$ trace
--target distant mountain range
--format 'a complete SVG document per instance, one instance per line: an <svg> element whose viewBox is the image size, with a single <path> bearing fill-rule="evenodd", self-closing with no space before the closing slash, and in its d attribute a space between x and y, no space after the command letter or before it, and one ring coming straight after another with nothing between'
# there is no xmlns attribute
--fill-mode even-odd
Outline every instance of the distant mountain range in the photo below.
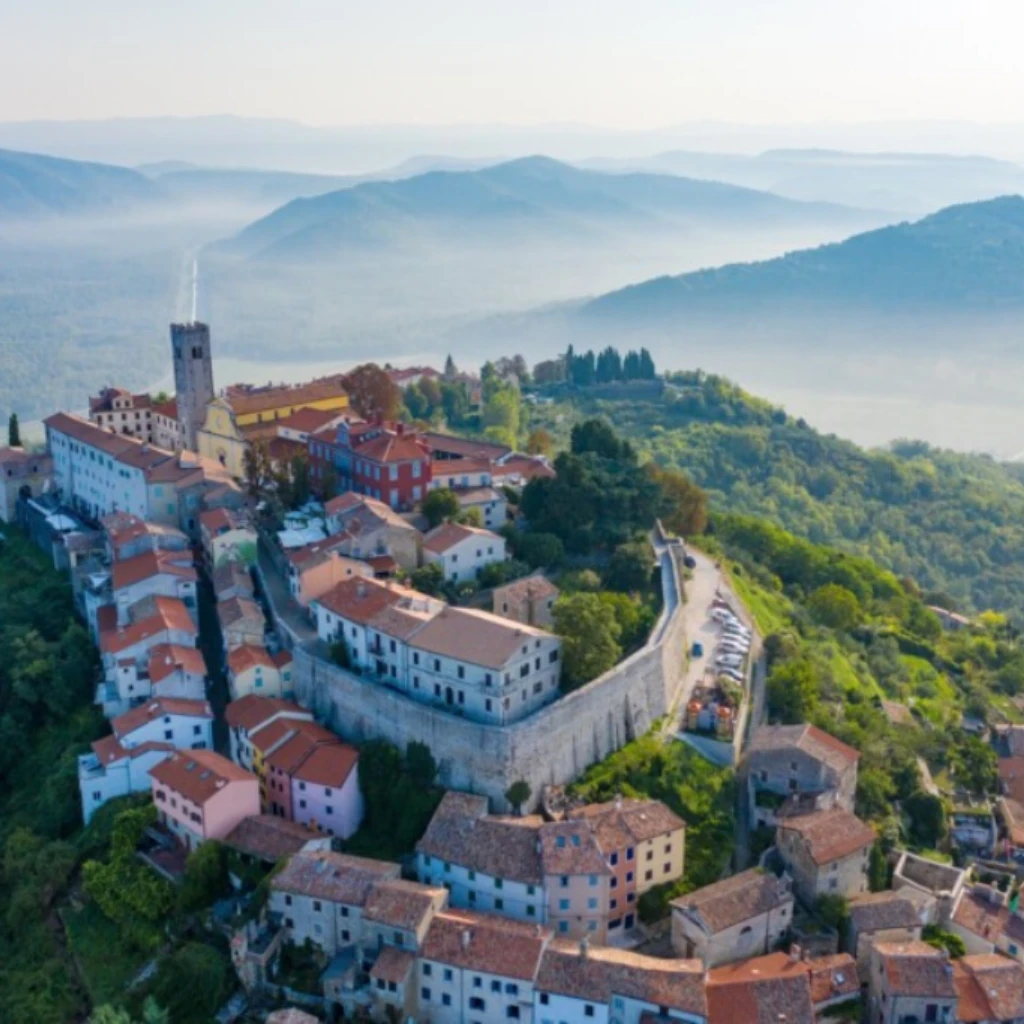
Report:
<svg viewBox="0 0 1024 1024"><path fill-rule="evenodd" d="M772 150L756 155L725 154L688 151L672 151L638 159L594 159L580 165L608 171L675 174L736 184L800 200L837 202L855 206L900 211L909 214L924 214L958 203L978 201L1024 191L1024 167L1011 162L982 156L894 152L864 153L818 150Z"/></svg>
<svg viewBox="0 0 1024 1024"><path fill-rule="evenodd" d="M545 157L530 157L471 171L435 171L398 181L370 182L313 198L295 200L253 224L217 248L219 254L282 262L319 261L360 248L378 249L426 241L445 244L560 241L597 242L615 233L685 232L698 229L758 231L826 224L837 234L885 221L886 214L825 203L803 203L744 188L665 175L604 173L579 169Z"/></svg>
<svg viewBox="0 0 1024 1024"><path fill-rule="evenodd" d="M161 199L163 194L161 188L147 177L131 169L102 164L80 162L33 154L0 150L0 220L26 219L50 216L109 213L129 213Z"/></svg>
<svg viewBox="0 0 1024 1024"><path fill-rule="evenodd" d="M811 310L855 310L860 313L877 312L954 310L984 313L1024 309L1024 197L1008 196L984 202L952 206L913 223L903 223L860 234L840 242L756 263L730 265L674 277L662 277L610 293L581 305L576 315L591 320L683 321L692 314L775 312L794 315Z"/></svg>

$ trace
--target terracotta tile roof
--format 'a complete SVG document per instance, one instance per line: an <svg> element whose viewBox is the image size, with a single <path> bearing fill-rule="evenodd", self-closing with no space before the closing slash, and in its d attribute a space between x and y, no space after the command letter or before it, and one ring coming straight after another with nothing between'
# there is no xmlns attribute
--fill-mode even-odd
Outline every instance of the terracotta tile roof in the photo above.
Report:
<svg viewBox="0 0 1024 1024"><path fill-rule="evenodd" d="M791 831L801 836L814 863L819 866L848 856L873 844L876 838L876 832L849 811L836 807L830 809L792 818L786 819L779 824L780 831Z"/></svg>
<svg viewBox="0 0 1024 1024"><path fill-rule="evenodd" d="M139 706L112 719L111 724L115 734L122 739L148 723L168 715L174 715L212 720L214 716L211 706L207 701L167 697L159 697L150 700Z"/></svg>
<svg viewBox="0 0 1024 1024"><path fill-rule="evenodd" d="M265 760L267 765L291 777L319 745L340 744L338 736L315 722L304 720L293 721L280 720L281 726L287 723L292 735L275 747ZM260 730L260 737L253 736L253 742L259 744L264 751L269 749L268 738L264 730ZM267 729L274 729L279 723L274 721Z"/></svg>
<svg viewBox="0 0 1024 1024"><path fill-rule="evenodd" d="M874 948L877 957L887 977L890 995L917 997L954 998L956 993L950 961L946 952L919 941L912 941L904 943L892 943L876 942Z"/></svg>
<svg viewBox="0 0 1024 1024"><path fill-rule="evenodd" d="M440 372L428 366L423 367L411 367L396 369L391 369L386 371L392 382L401 387L405 382L423 377L427 377L438 381L442 376Z"/></svg>
<svg viewBox="0 0 1024 1024"><path fill-rule="evenodd" d="M215 535L226 531L244 529L253 529L246 516L239 511L226 507L218 507L202 512L200 516L200 525L206 532Z"/></svg>
<svg viewBox="0 0 1024 1024"><path fill-rule="evenodd" d="M436 432L427 432L424 436L433 451L453 455L458 457L450 461L455 462L460 458L472 458L489 461L510 454L511 449L504 445L473 439L468 439Z"/></svg>
<svg viewBox="0 0 1024 1024"><path fill-rule="evenodd" d="M207 669L201 649L171 644L159 644L149 650L148 671L152 683L158 683L179 670L187 674L206 677Z"/></svg>
<svg viewBox="0 0 1024 1024"><path fill-rule="evenodd" d="M358 751L353 747L340 742L335 742L327 745L317 746L301 764L292 772L293 778L321 786L341 788L358 764Z"/></svg>
<svg viewBox="0 0 1024 1024"><path fill-rule="evenodd" d="M232 561L216 568L213 575L214 592L218 596L232 589L237 588L243 593L251 596L254 592L254 585L248 570L240 564Z"/></svg>
<svg viewBox="0 0 1024 1024"><path fill-rule="evenodd" d="M251 388L241 385L234 385L225 390L224 398L236 415L246 415L289 407L300 407L321 401L347 397L346 393L337 380L325 380L296 385L285 385L261 388Z"/></svg>
<svg viewBox="0 0 1024 1024"><path fill-rule="evenodd" d="M539 600L549 597L557 597L560 592L557 586L548 579L542 575L530 575L495 589L501 594L520 600L526 599Z"/></svg>
<svg viewBox="0 0 1024 1024"><path fill-rule="evenodd" d="M270 654L264 647L248 644L243 644L230 651L227 658L227 664L230 675L234 676L258 666L270 669L276 667Z"/></svg>
<svg viewBox="0 0 1024 1024"><path fill-rule="evenodd" d="M769 872L751 869L672 900L671 905L699 917L712 935L742 922L750 920L793 902L792 888L788 878L780 878Z"/></svg>
<svg viewBox="0 0 1024 1024"><path fill-rule="evenodd" d="M501 501L505 500L505 496L489 486L455 489L460 505L464 507Z"/></svg>
<svg viewBox="0 0 1024 1024"><path fill-rule="evenodd" d="M381 950L368 975L372 981L380 980L398 985L405 982L416 963L416 954L409 950L399 949L392 946L384 946Z"/></svg>
<svg viewBox="0 0 1024 1024"><path fill-rule="evenodd" d="M23 447L0 447L0 465L19 466L31 461L37 462L41 466L50 464L51 460L49 455L44 452L27 452Z"/></svg>
<svg viewBox="0 0 1024 1024"><path fill-rule="evenodd" d="M432 463L432 479L436 481L454 477L475 475L481 473L491 474L494 464L490 459L465 457L456 459L446 460L435 459Z"/></svg>
<svg viewBox="0 0 1024 1024"><path fill-rule="evenodd" d="M254 600L244 597L233 597L217 603L217 616L223 628L241 622L264 622L265 618L262 609Z"/></svg>
<svg viewBox="0 0 1024 1024"><path fill-rule="evenodd" d="M700 961L655 958L611 947L590 947L583 955L579 944L554 939L543 954L535 986L537 990L598 1003L609 1003L616 996L638 1000L703 1017L707 1011L704 982L704 969Z"/></svg>
<svg viewBox="0 0 1024 1024"><path fill-rule="evenodd" d="M433 616L433 611L425 609L410 609L391 606L384 608L370 619L367 625L381 633L397 639L407 640L414 636Z"/></svg>
<svg viewBox="0 0 1024 1024"><path fill-rule="evenodd" d="M748 756L755 753L797 749L831 766L839 772L857 764L861 753L815 726L808 724L795 725L763 726L758 729L748 749Z"/></svg>
<svg viewBox="0 0 1024 1024"><path fill-rule="evenodd" d="M1005 793L1019 803L1024 804L1024 756L999 759L998 765L998 773Z"/></svg>
<svg viewBox="0 0 1024 1024"><path fill-rule="evenodd" d="M555 478L555 470L542 458L515 453L510 456L501 460L494 466L493 475L496 482L500 482L506 477L517 478L527 481L538 478Z"/></svg>
<svg viewBox="0 0 1024 1024"><path fill-rule="evenodd" d="M443 554L465 541L475 537L481 542L492 542L496 544L504 545L504 538L491 531L458 523L449 522L438 526L425 535L423 545L424 549L436 554Z"/></svg>
<svg viewBox="0 0 1024 1024"><path fill-rule="evenodd" d="M308 434L321 430L327 427L344 414L337 410L323 410L308 407L297 410L288 416L275 421L277 426Z"/></svg>
<svg viewBox="0 0 1024 1024"><path fill-rule="evenodd" d="M976 1024L983 1021L1006 1021L1024 1017L1024 967L1018 962L998 954L975 954L953 961L954 983L958 997L957 1020L966 1024Z"/></svg>
<svg viewBox="0 0 1024 1024"><path fill-rule="evenodd" d="M279 669L284 669L291 665L293 661L293 656L291 652L287 650L280 650L271 656L273 663Z"/></svg>
<svg viewBox="0 0 1024 1024"><path fill-rule="evenodd" d="M853 897L849 902L848 916L858 934L872 933L880 930L921 928L922 923L919 911L914 902L899 890L887 890L881 892L864 894Z"/></svg>
<svg viewBox="0 0 1024 1024"><path fill-rule="evenodd" d="M196 582L198 577L190 550L174 551L157 550L145 552L131 558L115 560L112 567L112 583L114 591L124 588L158 575L169 575L188 581Z"/></svg>
<svg viewBox="0 0 1024 1024"><path fill-rule="evenodd" d="M393 879L377 883L370 892L363 907L363 918L398 929L416 932L429 918L438 904L447 898L447 890L442 887L432 887L399 879Z"/></svg>
<svg viewBox="0 0 1024 1024"><path fill-rule="evenodd" d="M289 701L250 694L229 703L225 710L225 717L228 725L250 732L284 712L302 715L310 715L304 709Z"/></svg>
<svg viewBox="0 0 1024 1024"><path fill-rule="evenodd" d="M393 574L398 568L398 563L391 555L379 555L370 557L365 559L366 564L372 568L375 574Z"/></svg>
<svg viewBox="0 0 1024 1024"><path fill-rule="evenodd" d="M476 609L445 607L410 640L410 645L414 648L479 666L500 670L515 656L522 646L529 645L533 649L531 641L553 636L545 631Z"/></svg>
<svg viewBox="0 0 1024 1024"><path fill-rule="evenodd" d="M545 875L610 875L611 870L593 832L586 822L566 821L546 824L540 826L541 856L542 870Z"/></svg>
<svg viewBox="0 0 1024 1024"><path fill-rule="evenodd" d="M126 758L135 758L151 751L162 751L171 752L175 750L173 744L161 741L147 741L129 748L123 747L116 735L110 735L91 743L92 749L102 765L106 766Z"/></svg>
<svg viewBox="0 0 1024 1024"><path fill-rule="evenodd" d="M361 577L344 580L315 601L329 611L349 621L365 625L369 623L386 608L404 601L426 600L424 595L396 584Z"/></svg>
<svg viewBox="0 0 1024 1024"><path fill-rule="evenodd" d="M292 737L297 733L295 729L296 719L282 717L265 724L255 727L249 734L249 739L255 750L259 751L264 756L278 748L285 739ZM309 749L305 747L298 747L294 749Z"/></svg>
<svg viewBox="0 0 1024 1024"><path fill-rule="evenodd" d="M604 803L588 805L571 811L569 818L585 818L591 821L603 846L607 851L602 834L602 829L613 829L623 837L622 846L644 842L673 833L686 827L685 822L662 802L654 800L623 799Z"/></svg>
<svg viewBox="0 0 1024 1024"><path fill-rule="evenodd" d="M543 880L540 855L537 848L538 834L536 829L510 820L487 817L487 798L449 791L445 795L416 848L418 852L486 874L526 884L540 885Z"/></svg>
<svg viewBox="0 0 1024 1024"><path fill-rule="evenodd" d="M244 818L221 842L244 854L258 857L267 861L276 861L299 853L308 841L321 839L319 835L300 823L267 814Z"/></svg>
<svg viewBox="0 0 1024 1024"><path fill-rule="evenodd" d="M294 458L305 456L307 448L304 442L288 438L275 436L268 439L266 445L268 456L274 463L283 463ZM243 435L247 435L247 431L243 431Z"/></svg>
<svg viewBox="0 0 1024 1024"><path fill-rule="evenodd" d="M325 514L329 517L341 516L346 524L355 519L364 520L368 523L379 521L387 525L408 531L418 532L410 522L384 502L355 492L347 492L328 501L325 507Z"/></svg>
<svg viewBox="0 0 1024 1024"><path fill-rule="evenodd" d="M103 653L116 654L159 634L171 630L197 636L198 630L181 599L158 596L153 602L153 613L145 616L123 628L100 629L100 648Z"/></svg>
<svg viewBox="0 0 1024 1024"><path fill-rule="evenodd" d="M151 406L153 413L172 420L178 420L178 410L176 398L172 398L164 402L153 402Z"/></svg>
<svg viewBox="0 0 1024 1024"><path fill-rule="evenodd" d="M429 459L429 449L424 442L420 441L413 435L386 431L373 438L356 445L355 450L360 457L380 464Z"/></svg>
<svg viewBox="0 0 1024 1024"><path fill-rule="evenodd" d="M960 927L995 946L1000 936L1004 935L1017 942L1024 942L1024 920L1017 914L1010 911L1008 907L995 901L999 899L999 894L983 886L977 886L971 891L965 891L958 900L954 909L952 921Z"/></svg>
<svg viewBox="0 0 1024 1024"><path fill-rule="evenodd" d="M707 977L708 1024L775 1024L780 1021L815 1024L815 1008L833 1001L854 997L859 993L860 983L855 962L848 953L813 959L795 959L784 953L779 952L712 969Z"/></svg>
<svg viewBox="0 0 1024 1024"><path fill-rule="evenodd" d="M1000 797L997 802L997 806L1001 813L1011 843L1015 846L1024 846L1024 806L1015 799L1008 797Z"/></svg>
<svg viewBox="0 0 1024 1024"><path fill-rule="evenodd" d="M45 418L44 423L47 428L61 433L77 441L91 446L109 455L116 457L138 448L142 444L138 440L99 427L89 421L74 415L60 412Z"/></svg>
<svg viewBox="0 0 1024 1024"><path fill-rule="evenodd" d="M430 924L422 946L421 959L472 971L476 971L531 982L536 976L545 945L552 933L538 926L463 910L449 909L436 914Z"/></svg>
<svg viewBox="0 0 1024 1024"><path fill-rule="evenodd" d="M226 758L212 751L204 750L178 751L150 770L151 777L197 805L203 804L227 785L236 782L256 782L256 776L238 766Z"/></svg>
<svg viewBox="0 0 1024 1024"><path fill-rule="evenodd" d="M100 518L100 523L112 544L116 547L147 534L148 530L146 522L140 518L125 512L116 512Z"/></svg>
<svg viewBox="0 0 1024 1024"><path fill-rule="evenodd" d="M333 902L362 907L376 884L387 879L396 879L400 871L399 864L325 851L312 851L293 855L281 871L271 879L271 889L279 891L300 894Z"/></svg>

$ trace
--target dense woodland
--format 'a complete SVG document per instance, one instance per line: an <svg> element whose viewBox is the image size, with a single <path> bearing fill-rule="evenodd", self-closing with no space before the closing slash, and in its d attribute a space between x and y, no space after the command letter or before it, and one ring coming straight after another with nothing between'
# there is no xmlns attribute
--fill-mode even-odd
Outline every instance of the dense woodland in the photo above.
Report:
<svg viewBox="0 0 1024 1024"><path fill-rule="evenodd" d="M707 492L712 508L763 517L810 540L867 555L900 576L912 577L931 602L968 612L993 608L1024 620L1024 484L1019 469L985 457L938 450L920 442L896 441L889 450L867 451L831 435L824 435L721 378L696 372L669 374L664 393L648 400L611 401L589 397L585 388L549 404L531 406L531 427L546 429L562 442L570 424L593 414L605 415L644 454L660 465L680 468Z"/></svg>

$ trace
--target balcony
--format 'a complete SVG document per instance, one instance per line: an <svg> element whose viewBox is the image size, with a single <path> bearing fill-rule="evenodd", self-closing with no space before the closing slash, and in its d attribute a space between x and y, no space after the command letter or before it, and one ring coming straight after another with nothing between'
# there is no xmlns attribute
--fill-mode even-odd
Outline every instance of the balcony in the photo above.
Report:
<svg viewBox="0 0 1024 1024"><path fill-rule="evenodd" d="M83 754L78 757L78 775L80 782L95 781L106 777L106 769L100 762L98 757L94 754Z"/></svg>

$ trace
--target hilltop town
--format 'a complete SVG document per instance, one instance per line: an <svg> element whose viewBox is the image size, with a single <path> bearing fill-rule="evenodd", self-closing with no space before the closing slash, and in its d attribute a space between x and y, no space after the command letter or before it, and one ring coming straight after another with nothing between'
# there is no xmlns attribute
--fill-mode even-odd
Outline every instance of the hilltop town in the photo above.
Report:
<svg viewBox="0 0 1024 1024"><path fill-rule="evenodd" d="M934 605L862 559L829 553L740 516L708 522L704 496L683 474L649 463L600 416L576 422L563 440L544 427L523 431L525 404L541 410L573 388L640 401L673 387L645 352L573 353L529 367L518 356L467 371L368 365L296 385L215 385L208 325L171 325L175 395L149 396L110 386L88 400L88 416L59 411L45 419L46 446L0 448L0 555L61 576L89 697L82 718L102 724L74 760L80 833L107 836L87 851L66 933L86 977L75 930L91 919L98 948L113 929L135 968L94 1005L146 992L145 964L215 946L229 949L230 969L197 1019L495 1021L724 1024L1024 1020L1024 921L1017 898L1024 847L1024 725L945 714L936 665L960 679L964 642L977 642L976 687L1018 655L1015 637L998 617L973 619ZM844 635L868 643L877 657L915 662L912 696L859 692L856 671L841 674ZM800 627L828 652L815 662L799 648ZM955 729L948 758L935 741Z"/></svg>

